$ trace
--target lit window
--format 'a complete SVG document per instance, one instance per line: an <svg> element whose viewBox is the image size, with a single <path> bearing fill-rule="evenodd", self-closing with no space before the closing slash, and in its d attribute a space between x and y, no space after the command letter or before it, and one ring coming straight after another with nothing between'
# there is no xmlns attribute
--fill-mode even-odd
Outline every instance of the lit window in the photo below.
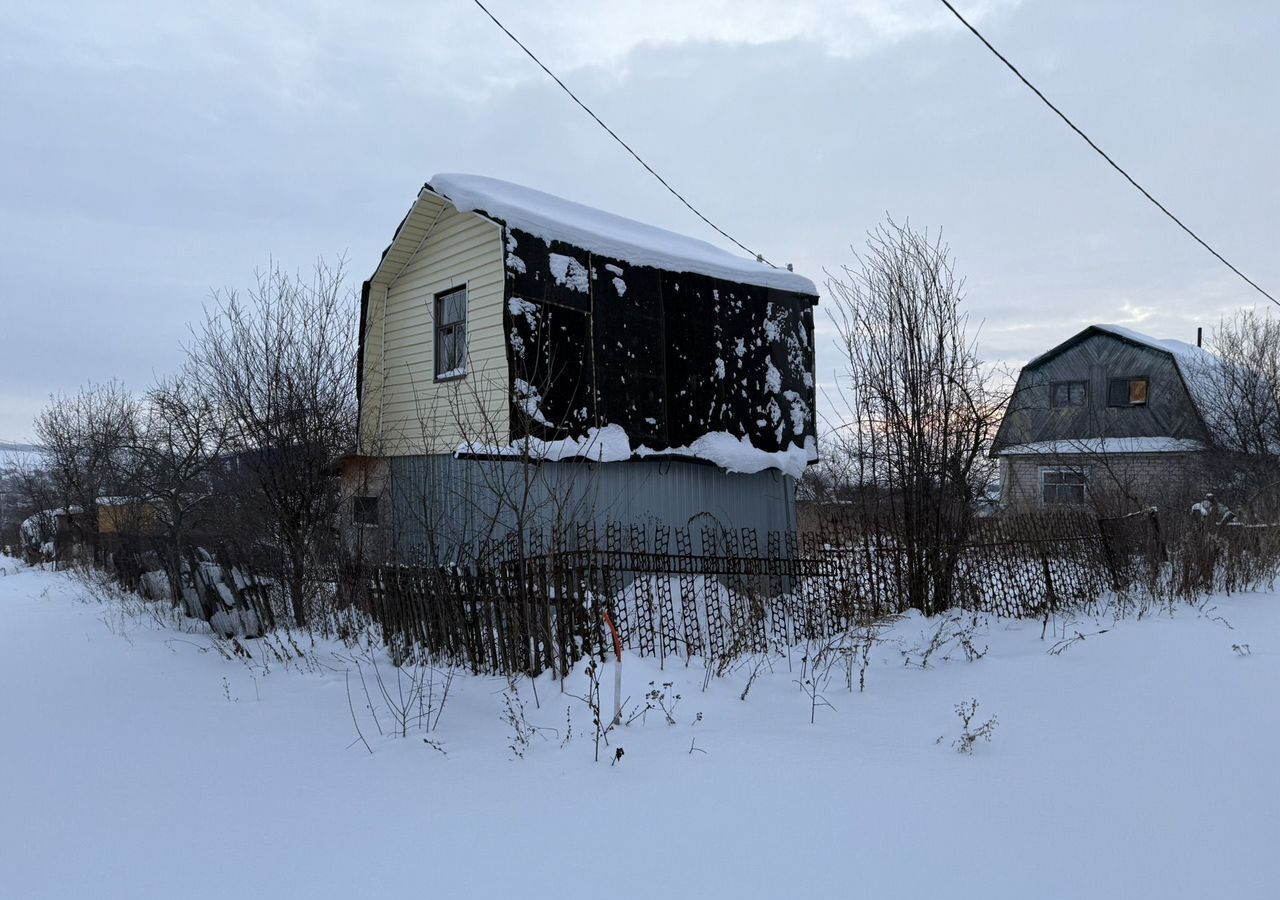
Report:
<svg viewBox="0 0 1280 900"><path fill-rule="evenodd" d="M437 380L443 380L462 377L466 374L466 318L467 292L465 286L437 294L435 300L435 376Z"/></svg>
<svg viewBox="0 0 1280 900"><path fill-rule="evenodd" d="M1131 377L1127 378L1113 378L1108 381L1108 405L1115 407L1142 406L1146 405L1148 401L1148 379L1144 377Z"/></svg>

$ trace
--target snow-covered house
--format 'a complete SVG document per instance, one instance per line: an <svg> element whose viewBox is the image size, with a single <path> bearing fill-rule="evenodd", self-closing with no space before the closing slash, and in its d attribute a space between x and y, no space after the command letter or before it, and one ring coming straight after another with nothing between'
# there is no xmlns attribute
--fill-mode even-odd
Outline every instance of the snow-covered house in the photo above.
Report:
<svg viewBox="0 0 1280 900"><path fill-rule="evenodd" d="M683 526L704 515L726 527L795 528L794 481L815 458L813 308L818 298L814 283L798 274L726 252L712 245L510 183L471 175L438 175L423 187L362 291L359 360L360 447L343 469L353 523L394 529L398 546L470 540L530 522L573 524L612 521Z"/></svg>
<svg viewBox="0 0 1280 900"><path fill-rule="evenodd" d="M1114 491L1130 501L1160 502L1199 494L1203 487L1206 452L1214 442L1207 418L1206 375L1216 359L1201 348L1179 341L1154 338L1119 325L1092 325L1024 365L991 453L1000 460L1001 504L1019 506L1085 503L1092 496Z"/></svg>

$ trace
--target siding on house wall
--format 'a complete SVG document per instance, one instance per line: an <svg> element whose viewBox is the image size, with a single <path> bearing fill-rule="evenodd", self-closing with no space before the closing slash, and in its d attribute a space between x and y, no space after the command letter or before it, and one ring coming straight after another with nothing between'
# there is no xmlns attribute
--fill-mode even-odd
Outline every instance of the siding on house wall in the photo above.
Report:
<svg viewBox="0 0 1280 900"><path fill-rule="evenodd" d="M1033 367L1024 368L1019 377L1017 387L994 444L994 450L1013 445L1053 440L1158 436L1207 441L1208 437L1172 357L1148 347L1138 346L1108 334L1093 334L1061 353ZM1149 402L1143 407L1108 407L1107 402L1108 379L1145 375L1149 380ZM1087 381L1087 400L1083 407L1051 407L1049 384L1060 381Z"/></svg>
<svg viewBox="0 0 1280 900"><path fill-rule="evenodd" d="M1043 505L1041 473L1044 468L1062 467L1085 470L1087 474L1088 488L1094 499L1103 500L1105 495L1122 496L1125 492L1138 501L1161 506L1198 496L1203 490L1202 454L1161 452L1144 454L1054 454L1002 457L1000 461L1001 501L1003 505L1015 507L1039 507Z"/></svg>
<svg viewBox="0 0 1280 900"><path fill-rule="evenodd" d="M463 440L506 444L510 438L507 393L508 367L503 326L504 278L502 228L486 219L442 203L436 218L431 207L407 219L403 229L411 241L419 232L424 236L402 271L388 275L384 298L374 296L379 287L376 279L371 288L365 347L365 391L362 400L362 434L370 437L364 451L390 456L452 452ZM462 379L435 382L434 300L437 293L464 285L467 289L467 373Z"/></svg>

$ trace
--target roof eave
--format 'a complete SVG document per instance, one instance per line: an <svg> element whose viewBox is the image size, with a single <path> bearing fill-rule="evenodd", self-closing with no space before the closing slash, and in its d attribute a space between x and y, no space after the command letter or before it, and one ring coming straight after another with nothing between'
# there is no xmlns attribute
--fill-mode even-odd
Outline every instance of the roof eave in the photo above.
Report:
<svg viewBox="0 0 1280 900"><path fill-rule="evenodd" d="M398 226L391 242L384 251L374 272L369 279L370 284L385 287L390 285L404 270L430 234L435 224L446 208L454 205L449 198L433 190L428 182L420 191L417 198ZM500 228L502 224L490 216L478 212L473 213Z"/></svg>

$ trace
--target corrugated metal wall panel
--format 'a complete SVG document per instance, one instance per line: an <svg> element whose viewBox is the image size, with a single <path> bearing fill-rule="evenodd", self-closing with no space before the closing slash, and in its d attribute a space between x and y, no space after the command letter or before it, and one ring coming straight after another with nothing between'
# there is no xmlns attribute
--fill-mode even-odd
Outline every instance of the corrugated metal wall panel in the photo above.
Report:
<svg viewBox="0 0 1280 900"><path fill-rule="evenodd" d="M528 530L545 530L557 525L594 524L601 532L609 522L698 528L715 524L728 529L752 528L760 532L795 529L795 480L774 470L749 475L728 473L714 466L678 461L634 461L614 463L551 462L528 466L512 461L460 460L448 455L391 457L391 487L397 543L403 553L414 553L429 547L448 558L448 548L461 544L472 546L486 539L501 538L521 524Z"/></svg>

